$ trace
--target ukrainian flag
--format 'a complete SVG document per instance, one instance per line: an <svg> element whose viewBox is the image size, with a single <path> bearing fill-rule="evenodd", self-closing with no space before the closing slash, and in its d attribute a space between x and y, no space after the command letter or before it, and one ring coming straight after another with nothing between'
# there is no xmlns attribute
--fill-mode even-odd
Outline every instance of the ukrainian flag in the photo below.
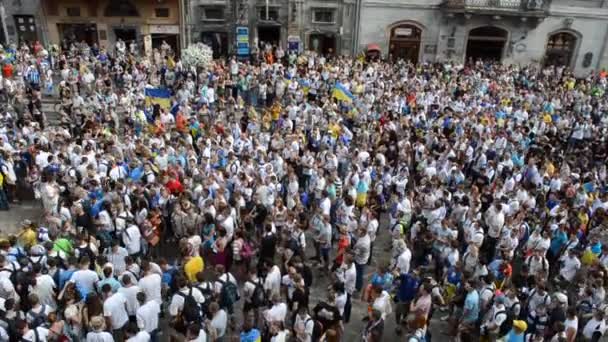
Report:
<svg viewBox="0 0 608 342"><path fill-rule="evenodd" d="M308 95L311 86L309 81L303 79L302 81L301 79L299 83L303 90L303 93L306 95Z"/></svg>
<svg viewBox="0 0 608 342"><path fill-rule="evenodd" d="M352 102L355 98L355 96L345 87L340 83L336 83L336 84L332 92L332 97L333 97L341 101L348 102Z"/></svg>
<svg viewBox="0 0 608 342"><path fill-rule="evenodd" d="M145 101L147 107L157 104L161 106L162 108L167 109L171 108L171 95L169 89L153 88L145 88Z"/></svg>

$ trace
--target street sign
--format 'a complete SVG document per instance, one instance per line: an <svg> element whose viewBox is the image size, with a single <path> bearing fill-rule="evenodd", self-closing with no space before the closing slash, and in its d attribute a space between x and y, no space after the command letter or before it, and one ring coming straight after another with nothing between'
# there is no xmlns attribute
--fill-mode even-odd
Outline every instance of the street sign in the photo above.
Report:
<svg viewBox="0 0 608 342"><path fill-rule="evenodd" d="M236 37L237 47L236 52L238 56L247 56L250 54L249 37L249 31L248 27L242 26L238 26L236 29Z"/></svg>

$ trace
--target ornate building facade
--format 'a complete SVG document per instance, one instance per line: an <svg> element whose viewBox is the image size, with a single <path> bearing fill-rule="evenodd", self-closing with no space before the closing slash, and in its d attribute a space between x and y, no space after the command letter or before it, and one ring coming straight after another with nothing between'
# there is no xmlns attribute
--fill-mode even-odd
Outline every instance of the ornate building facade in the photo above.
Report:
<svg viewBox="0 0 608 342"><path fill-rule="evenodd" d="M342 54L351 52L354 41L357 0L189 0L186 17L186 35L189 42L202 41L213 47L216 55L225 55L237 52L237 28L246 30L240 30L240 35L247 31L250 48L268 43L280 46L284 49L315 50L320 52Z"/></svg>
<svg viewBox="0 0 608 342"><path fill-rule="evenodd" d="M505 63L535 63L543 65L565 65L571 67L578 76L608 66L608 1L596 0L361 0L361 16L356 47L360 50L373 43L379 45L384 54L419 62L452 60L461 61L471 58L482 58L499 60Z"/></svg>

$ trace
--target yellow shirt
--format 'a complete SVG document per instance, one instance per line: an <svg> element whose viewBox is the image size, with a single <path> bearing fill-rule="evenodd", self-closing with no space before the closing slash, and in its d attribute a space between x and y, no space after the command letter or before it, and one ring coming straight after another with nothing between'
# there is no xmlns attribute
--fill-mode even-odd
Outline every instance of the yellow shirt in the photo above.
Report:
<svg viewBox="0 0 608 342"><path fill-rule="evenodd" d="M29 228L27 229L26 229L19 235L19 239L20 245L27 249L28 249L37 243L37 235L35 231Z"/></svg>
<svg viewBox="0 0 608 342"><path fill-rule="evenodd" d="M194 257L192 257L184 266L184 271L187 277L190 282L194 282L198 279L196 279L196 275L204 270L204 262L202 257L198 256Z"/></svg>

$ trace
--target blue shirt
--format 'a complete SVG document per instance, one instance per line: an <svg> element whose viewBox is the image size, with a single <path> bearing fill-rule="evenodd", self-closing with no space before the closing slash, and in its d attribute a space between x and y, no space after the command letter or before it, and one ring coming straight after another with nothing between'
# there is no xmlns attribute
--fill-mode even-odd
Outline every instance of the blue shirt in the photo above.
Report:
<svg viewBox="0 0 608 342"><path fill-rule="evenodd" d="M400 302L405 302L413 300L417 294L420 283L420 281L418 277L410 273L403 273L399 277L400 284L397 293L397 300Z"/></svg>
<svg viewBox="0 0 608 342"><path fill-rule="evenodd" d="M550 248L552 255L557 256L559 253L562 247L567 243L568 239L567 234L563 231L558 229L554 234L553 238L551 240L550 244Z"/></svg>
<svg viewBox="0 0 608 342"><path fill-rule="evenodd" d="M507 342L524 342L524 333L518 334L512 329L507 336L506 341Z"/></svg>
<svg viewBox="0 0 608 342"><path fill-rule="evenodd" d="M110 277L102 280L98 282L97 287L100 293L105 284L109 284L111 286L113 294L114 293L116 293L121 286L121 284L114 277Z"/></svg>
<svg viewBox="0 0 608 342"><path fill-rule="evenodd" d="M476 289L467 294L465 299L464 306L465 311L463 319L464 321L469 323L477 321L479 314L479 295Z"/></svg>

